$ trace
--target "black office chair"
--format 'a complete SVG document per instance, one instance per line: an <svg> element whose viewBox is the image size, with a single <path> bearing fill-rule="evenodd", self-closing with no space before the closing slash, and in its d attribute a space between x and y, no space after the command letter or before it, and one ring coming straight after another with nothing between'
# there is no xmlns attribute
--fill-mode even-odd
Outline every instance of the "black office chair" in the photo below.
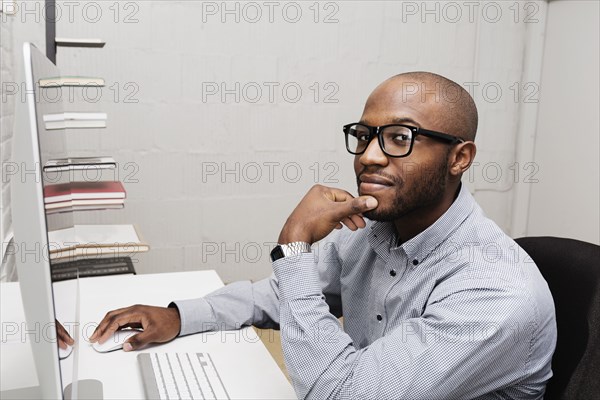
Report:
<svg viewBox="0 0 600 400"><path fill-rule="evenodd" d="M552 237L524 237L515 240L532 258L545 278L553 295L556 311L558 341L552 364L554 376L550 379L546 392L545 399L600 399L600 246L572 239Z"/></svg>

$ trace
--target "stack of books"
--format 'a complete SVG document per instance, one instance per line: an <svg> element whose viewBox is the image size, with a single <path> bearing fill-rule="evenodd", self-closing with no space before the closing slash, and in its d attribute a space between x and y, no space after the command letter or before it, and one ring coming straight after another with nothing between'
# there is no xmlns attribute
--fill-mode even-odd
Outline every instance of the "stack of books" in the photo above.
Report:
<svg viewBox="0 0 600 400"><path fill-rule="evenodd" d="M107 113L101 113L71 112L64 112L66 113L47 114L43 115L43 118L46 130L52 130L76 128L106 128Z"/></svg>
<svg viewBox="0 0 600 400"><path fill-rule="evenodd" d="M74 76L59 76L55 77L44 78L39 80L39 86L43 88L48 88L68 86L96 86L101 87L105 86L105 82L103 78L94 77Z"/></svg>
<svg viewBox="0 0 600 400"><path fill-rule="evenodd" d="M126 197L126 192L121 182L115 181L101 181L99 182L73 182L49 185L44 187L44 203L47 214L75 211L105 209L118 209L124 207L124 201Z"/></svg>
<svg viewBox="0 0 600 400"><path fill-rule="evenodd" d="M43 168L44 172L56 172L80 170L86 170L93 169L91 170L104 169L116 169L116 162L112 157L104 156L99 157L77 157L69 158L51 159L46 162Z"/></svg>
<svg viewBox="0 0 600 400"><path fill-rule="evenodd" d="M144 252L149 250L149 246L141 239L133 225L76 225L72 227L48 232L50 260L59 262L68 260L97 258L110 257L108 258L130 256L134 253Z"/></svg>

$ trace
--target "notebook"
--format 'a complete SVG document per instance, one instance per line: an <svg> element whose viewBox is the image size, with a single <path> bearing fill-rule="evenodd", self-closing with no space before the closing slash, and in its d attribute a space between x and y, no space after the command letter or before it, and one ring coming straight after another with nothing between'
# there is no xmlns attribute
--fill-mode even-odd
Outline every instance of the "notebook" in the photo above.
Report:
<svg viewBox="0 0 600 400"><path fill-rule="evenodd" d="M143 242L140 238L134 225L76 225L72 227L48 232L50 260L65 258L69 258L101 256L111 255L117 257L139 252L144 252L149 250L149 245Z"/></svg>

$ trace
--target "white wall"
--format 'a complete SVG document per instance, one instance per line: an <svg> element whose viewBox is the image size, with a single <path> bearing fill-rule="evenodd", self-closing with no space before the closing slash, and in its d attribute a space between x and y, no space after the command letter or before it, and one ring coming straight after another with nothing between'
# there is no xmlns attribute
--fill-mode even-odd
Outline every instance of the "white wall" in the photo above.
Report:
<svg viewBox="0 0 600 400"><path fill-rule="evenodd" d="M531 201L529 205L528 234L533 235L547 235L569 237L600 244L600 130L599 111L600 65L599 60L600 36L599 25L600 3L595 1L554 1L549 4L546 47L545 45L538 126L535 147L535 162L539 167L539 182L531 185Z"/></svg>
<svg viewBox="0 0 600 400"><path fill-rule="evenodd" d="M11 157L11 141L12 127L14 123L15 103L14 97L3 99L0 104L0 160L9 160ZM10 237L11 216L9 207L10 199L10 187L8 179L4 179L4 164L2 178L0 185L2 192L0 198L0 245L0 262L2 262ZM12 42L12 29L11 22L7 22L0 25L0 36L2 39L2 45L0 48L0 82L10 82L14 81L13 76L14 67L13 63ZM0 267L0 281L8 278L8 272L5 267ZM2 94L5 92L4 86L2 86Z"/></svg>
<svg viewBox="0 0 600 400"><path fill-rule="evenodd" d="M12 166L8 166L11 161L13 130L15 119L15 109L22 100L20 86L23 81L22 73L23 67L22 42L26 40L35 44L40 48L45 49L44 21L39 12L35 12L36 8L40 9L44 1L28 1L27 9L33 11L32 14L22 13L23 9L4 2L5 12L0 13L0 137L0 160L2 164L2 169L0 185L1 189L0 204L0 240L2 252L0 256L0 262L6 249L6 262L0 268L0 280L13 280L16 276L14 265L14 251L7 247L12 234L12 223L10 201L10 178L13 171ZM22 11L15 14L9 14L16 10ZM15 85L19 88L14 95Z"/></svg>
<svg viewBox="0 0 600 400"><path fill-rule="evenodd" d="M359 119L366 97L379 82L394 74L414 70L432 70L470 87L480 111L477 165L464 180L488 214L510 233L515 184L523 174L522 165L515 166L520 119L532 101L539 101L539 77L529 65L530 44L542 37L547 5L544 1L523 3L489 2L473 6L470 2L385 2L349 1L318 3L318 17L313 2L276 2L271 16L265 3L226 2L231 13L223 13L223 2L177 1L126 2L82 2L70 10L63 2L57 29L58 36L99 37L108 41L104 49L60 49L57 63L65 74L102 75L108 82L97 102L66 103L71 110L93 110L109 112L109 126L106 130L69 133L75 154L111 154L121 163L119 173L129 193L125 210L77 214L80 222L136 222L153 250L139 257L138 271L151 272L216 268L225 280L262 278L271 272L268 253L285 219L309 187L316 182L355 191L351 157L344 151L341 125ZM222 98L205 90L216 86L234 90ZM254 103L256 85L262 89L262 98ZM294 87L303 90L296 103ZM275 87L273 99L269 99L269 85ZM295 23L297 7L303 14Z"/></svg>

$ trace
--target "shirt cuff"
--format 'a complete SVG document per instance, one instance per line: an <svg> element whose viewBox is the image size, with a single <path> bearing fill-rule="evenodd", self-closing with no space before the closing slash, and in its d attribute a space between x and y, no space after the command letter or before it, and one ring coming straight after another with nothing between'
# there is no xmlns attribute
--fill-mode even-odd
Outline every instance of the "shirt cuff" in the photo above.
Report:
<svg viewBox="0 0 600 400"><path fill-rule="evenodd" d="M314 253L303 253L301 254L281 258L273 262L273 269L278 281L280 301L286 301L313 296L323 296L318 272L315 263Z"/></svg>
<svg viewBox="0 0 600 400"><path fill-rule="evenodd" d="M176 307L179 312L181 326L179 336L183 336L196 333L210 330L214 330L215 320L211 305L203 298L196 299L175 301L170 303L168 307Z"/></svg>

